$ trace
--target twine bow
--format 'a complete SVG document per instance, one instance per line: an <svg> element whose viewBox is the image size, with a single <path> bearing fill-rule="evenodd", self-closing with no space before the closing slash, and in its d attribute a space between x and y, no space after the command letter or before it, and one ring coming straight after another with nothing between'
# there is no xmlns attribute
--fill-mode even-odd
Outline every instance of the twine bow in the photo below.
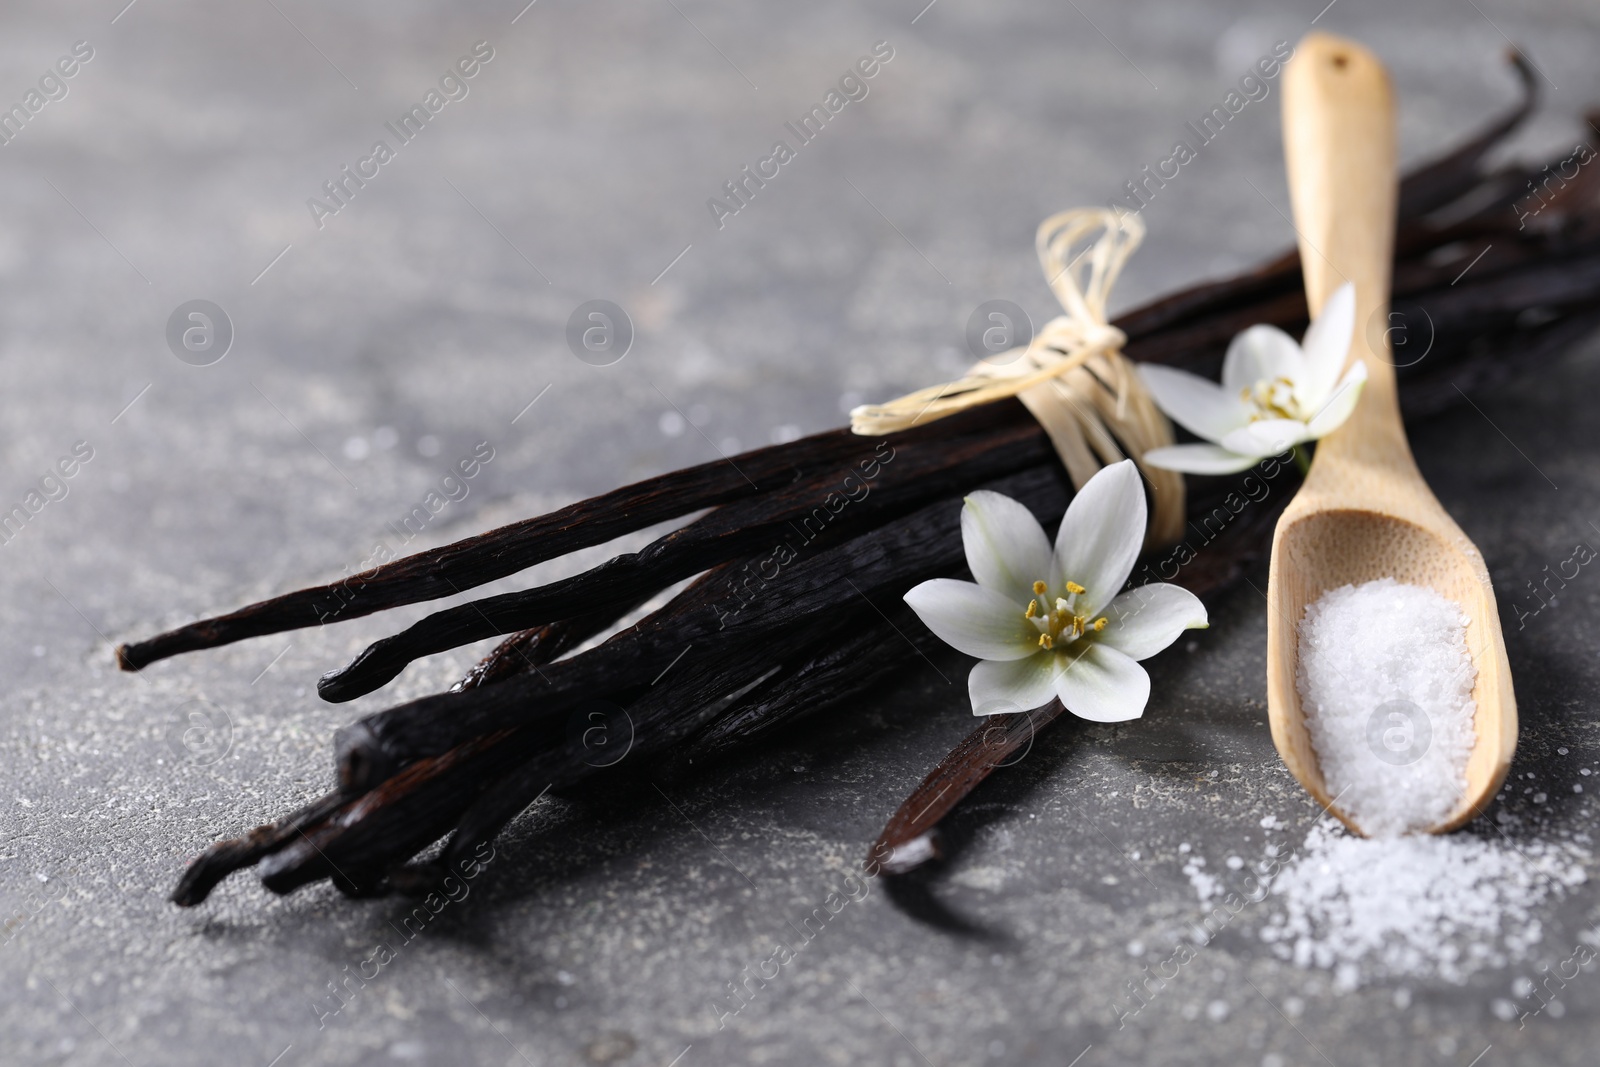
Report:
<svg viewBox="0 0 1600 1067"><path fill-rule="evenodd" d="M1110 293L1126 261L1144 237L1144 226L1136 214L1084 207L1059 213L1043 221L1036 234L1036 249L1046 277L1065 313L1049 321L1028 344L985 358L956 381L919 390L883 404L859 406L851 411L851 428L856 434L875 435L906 429L1009 396L1018 396L1046 431L1075 486L1081 488L1098 470L1131 454L1151 485L1153 506L1146 539L1147 548L1179 540L1184 526L1184 490L1181 474L1145 465L1145 451L1174 443L1172 426L1156 406L1121 349L1128 338L1105 317ZM1098 230L1100 236L1075 256L1069 254Z"/></svg>

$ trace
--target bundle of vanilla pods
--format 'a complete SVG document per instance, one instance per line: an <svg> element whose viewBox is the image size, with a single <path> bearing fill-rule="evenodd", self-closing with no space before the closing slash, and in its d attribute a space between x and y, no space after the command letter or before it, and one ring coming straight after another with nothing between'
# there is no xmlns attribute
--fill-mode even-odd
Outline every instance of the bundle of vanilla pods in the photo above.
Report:
<svg viewBox="0 0 1600 1067"><path fill-rule="evenodd" d="M265 886L281 894L326 877L347 894L428 893L451 869L476 869L474 854L539 797L615 772L619 752L630 769L679 774L757 742L776 729L840 706L939 646L900 602L907 588L927 578L965 572L958 518L963 495L985 487L1021 500L1051 529L1074 491L1044 432L1018 401L1006 400L876 440L838 429L660 476L328 585L301 590L119 648L120 665L133 671L172 655L456 594L567 553L703 510L703 514L644 547L566 579L445 609L374 645L318 683L323 698L341 702L379 689L417 658L497 635L510 635L455 689L367 715L336 734L337 785L325 796L243 837L215 842L184 873L171 899L194 906L228 873L255 864ZM1566 177L1557 165L1485 167L1485 154L1532 110L1530 68L1516 56L1524 100L1459 149L1406 177L1402 185L1392 307L1403 407L1409 420L1435 414L1485 386L1522 374L1600 326L1600 182L1593 167ZM1215 378L1228 340L1255 322L1300 332L1308 320L1297 256L1291 252L1246 274L1180 292L1120 317L1130 358L1167 363ZM890 822L869 866L895 872L937 853L936 823L1014 749L1063 710L1057 702L1033 712L988 718L926 780ZM1237 515L1225 503L1251 474L1189 480L1190 518L1230 516L1172 579L1205 597L1227 588L1265 549L1287 490ZM662 590L694 579L663 606L591 648L569 655Z"/></svg>

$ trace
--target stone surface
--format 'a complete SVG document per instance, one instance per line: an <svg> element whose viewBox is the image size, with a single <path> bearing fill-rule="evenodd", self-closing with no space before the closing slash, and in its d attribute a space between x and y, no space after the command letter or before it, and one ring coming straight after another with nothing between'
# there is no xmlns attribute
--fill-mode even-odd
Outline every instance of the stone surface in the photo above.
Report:
<svg viewBox="0 0 1600 1067"><path fill-rule="evenodd" d="M543 805L514 826L491 873L412 941L398 935L404 904L345 901L325 885L279 900L240 876L194 912L164 902L178 871L208 841L277 815L327 786L331 731L359 713L448 685L473 656L439 655L352 708L319 703L314 678L425 608L237 645L126 675L112 669L114 643L355 568L477 442L495 458L412 544L436 544L654 472L840 421L842 408L960 370L964 319L982 299L1015 299L1040 321L1053 313L1030 249L1034 226L1054 209L1104 202L1280 39L1297 39L1318 5L937 2L787 5L539 1L317 5L32 1L6 6L0 103L17 102L80 39L94 54L0 153L0 501L9 510L80 440L94 456L0 551L0 810L4 1059L20 1063L939 1064L1575 1064L1592 1062L1600 984L1589 972L1524 1029L1499 1018L1520 977L1561 959L1598 918L1592 892L1550 908L1535 958L1456 987L1422 982L1335 994L1330 976L1279 963L1247 911L1120 1029L1125 983L1203 912L1181 868L1183 842L1211 861L1259 852L1268 815L1294 845L1318 813L1277 761L1264 724L1263 600L1247 585L1219 606L1212 630L1154 660L1155 696L1145 720L1119 728L1061 725L971 802L950 828L956 856L931 879L848 903L725 1025L727 985L759 967L837 889L902 796L969 725L954 656L750 759L681 783ZM1577 769L1596 763L1600 581L1588 568L1534 617L1526 584L1600 536L1600 445L1586 401L1600 392L1600 350L1592 344L1512 388L1416 429L1415 452L1442 499L1483 549L1500 591L1525 728L1514 773L1538 777L1504 802L1530 833L1582 832L1595 816ZM1555 1L1330 6L1317 25L1363 38L1393 66L1410 161L1457 139L1512 95L1500 31L1526 43L1557 90L1514 147L1551 153L1575 141L1577 110L1600 97L1593 8ZM1252 262L1289 244L1274 86L1154 200L1119 305ZM705 205L880 40L895 50L869 87L720 229ZM494 56L338 213L317 223L307 205L480 40ZM621 364L586 366L563 340L572 309L594 297L624 305L638 334ZM168 316L196 298L221 305L235 332L224 360L192 367L168 350ZM398 953L335 1014L329 991L388 941ZM596 550L496 588L544 580L605 556Z"/></svg>

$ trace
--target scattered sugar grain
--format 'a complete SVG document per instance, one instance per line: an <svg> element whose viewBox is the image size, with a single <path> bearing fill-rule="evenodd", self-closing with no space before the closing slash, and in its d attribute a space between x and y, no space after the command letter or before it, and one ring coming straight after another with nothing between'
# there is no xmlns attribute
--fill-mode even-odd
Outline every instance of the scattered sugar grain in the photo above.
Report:
<svg viewBox="0 0 1600 1067"><path fill-rule="evenodd" d="M1466 764L1474 743L1472 691L1476 674L1466 642L1468 618L1458 605L1434 591L1386 578L1330 590L1307 607L1300 627L1297 684L1305 720L1328 790L1367 833L1379 839L1421 830L1444 821L1464 795Z"/></svg>
<svg viewBox="0 0 1600 1067"><path fill-rule="evenodd" d="M1217 893L1221 884L1219 879L1204 870L1206 863L1203 857L1192 856L1181 868L1202 903L1209 900Z"/></svg>
<svg viewBox="0 0 1600 1067"><path fill-rule="evenodd" d="M1359 839L1331 821L1314 825L1294 859L1284 866L1271 887L1272 910L1259 935L1279 957L1300 966L1333 970L1335 987L1345 992L1375 978L1438 978L1458 984L1480 969L1504 966L1525 958L1544 935L1539 917L1545 903L1557 900L1585 882L1589 851L1574 841L1485 839L1467 834L1403 836L1385 839Z"/></svg>

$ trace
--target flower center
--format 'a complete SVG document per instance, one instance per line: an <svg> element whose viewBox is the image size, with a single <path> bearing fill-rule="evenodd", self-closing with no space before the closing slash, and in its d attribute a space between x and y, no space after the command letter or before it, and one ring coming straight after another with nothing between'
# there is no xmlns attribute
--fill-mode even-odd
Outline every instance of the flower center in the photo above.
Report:
<svg viewBox="0 0 1600 1067"><path fill-rule="evenodd" d="M1042 580L1032 583L1036 599L1031 600L1024 614L1040 632L1039 646L1047 650L1065 647L1088 632L1104 631L1108 620L1102 616L1091 622L1087 616L1078 614L1076 604L1078 597L1086 592L1084 587L1070 580L1065 583L1066 597L1056 597L1051 605L1048 583Z"/></svg>
<svg viewBox="0 0 1600 1067"><path fill-rule="evenodd" d="M1284 419L1304 421L1293 393L1294 384L1286 378L1280 377L1272 379L1261 379L1252 386L1241 389L1241 398L1253 408L1251 422L1272 419Z"/></svg>

